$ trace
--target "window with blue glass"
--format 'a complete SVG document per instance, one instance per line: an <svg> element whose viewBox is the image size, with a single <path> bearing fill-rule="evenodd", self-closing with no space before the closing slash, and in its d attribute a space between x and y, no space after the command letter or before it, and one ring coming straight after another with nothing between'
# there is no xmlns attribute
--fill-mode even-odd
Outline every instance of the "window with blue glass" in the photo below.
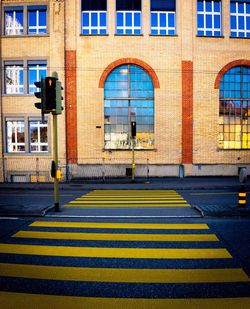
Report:
<svg viewBox="0 0 250 309"><path fill-rule="evenodd" d="M220 83L220 93L219 116L219 147L223 149L250 149L250 67L242 66L238 66L233 68L232 68L225 73Z"/></svg>
<svg viewBox="0 0 250 309"><path fill-rule="evenodd" d="M141 34L141 0L116 0L116 32L117 34L126 35L137 35Z"/></svg>
<svg viewBox="0 0 250 309"><path fill-rule="evenodd" d="M107 32L107 1L105 0L82 0L82 34L87 35L105 35Z"/></svg>
<svg viewBox="0 0 250 309"><path fill-rule="evenodd" d="M135 148L140 149L150 149L154 148L154 90L151 78L145 70L138 66L130 64L120 66L112 71L107 78L104 87L104 137L104 149L131 149L131 121L136 121L137 128L136 137L136 144Z"/></svg>
<svg viewBox="0 0 250 309"><path fill-rule="evenodd" d="M4 7L4 35L8 36L29 35L39 35L47 33L47 6L24 5L22 6L8 6Z"/></svg>
<svg viewBox="0 0 250 309"><path fill-rule="evenodd" d="M4 34L8 36L9 35L22 35L24 32L24 15L23 8L22 6L18 6L16 7L5 7L4 10L4 24L5 30Z"/></svg>
<svg viewBox="0 0 250 309"><path fill-rule="evenodd" d="M37 91L39 91L34 84L35 82L40 81L42 77L46 77L47 73L47 67L46 62L39 61L29 61L28 64L28 93L33 93Z"/></svg>
<svg viewBox="0 0 250 309"><path fill-rule="evenodd" d="M165 1L167 0L151 0L151 34L154 35L173 35L176 33L175 29L176 9L176 5L175 0Z"/></svg>
<svg viewBox="0 0 250 309"><path fill-rule="evenodd" d="M213 0L215 1L207 0L198 0L197 3L197 35L200 36L221 36L221 1Z"/></svg>
<svg viewBox="0 0 250 309"><path fill-rule="evenodd" d="M231 37L241 37L245 38L250 37L250 1L248 0L239 0L237 1L231 1L230 4L230 17L231 33Z"/></svg>
<svg viewBox="0 0 250 309"><path fill-rule="evenodd" d="M46 61L42 61L38 60L30 61L25 60L23 61L5 61L4 66L5 94L12 95L21 95L32 94L36 91L38 91L34 84L36 81L40 81L42 77L46 77L47 71L47 65Z"/></svg>
<svg viewBox="0 0 250 309"><path fill-rule="evenodd" d="M42 34L47 33L47 7L45 6L32 6L28 7L28 33L31 34Z"/></svg>

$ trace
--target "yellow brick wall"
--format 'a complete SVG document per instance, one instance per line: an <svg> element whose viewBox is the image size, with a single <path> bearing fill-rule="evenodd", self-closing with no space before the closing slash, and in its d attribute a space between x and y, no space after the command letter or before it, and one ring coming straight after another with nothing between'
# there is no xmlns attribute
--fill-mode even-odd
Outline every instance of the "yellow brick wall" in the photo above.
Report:
<svg viewBox="0 0 250 309"><path fill-rule="evenodd" d="M78 153L79 163L98 162L103 158L112 158L112 162L127 162L131 156L130 151L103 151L104 143L104 90L98 87L99 80L106 67L111 63L122 58L136 58L145 62L155 70L160 83L160 88L155 90L155 151L136 151L136 158L143 161L148 157L151 164L181 164L182 118L182 86L181 61L193 61L194 72L193 123L193 164L240 164L249 162L249 151L225 150L218 149L219 92L213 87L216 77L221 68L231 61L241 59L250 59L250 39L230 39L229 18L229 0L223 0L223 38L208 38L196 37L196 0L177 0L177 35L172 37L162 37L150 36L150 0L142 0L142 28L143 36L115 36L115 1L108 0L108 36L80 36L81 15L80 10L80 0L70 1L49 1L50 18L49 23L49 35L41 37L1 37L2 59L48 59L48 75L57 70L60 79L64 84L64 50L76 50L77 62L77 121ZM2 96L2 111L4 116L10 114L23 114L40 115L33 105L36 99L32 96ZM66 155L65 146L65 111L59 118L59 157L65 159ZM17 3L24 1L2 1L2 4ZM66 9L66 16L64 25L64 4ZM49 3L45 1L35 1L42 3ZM31 0L24 3L35 3ZM52 143L52 129L50 139Z"/></svg>

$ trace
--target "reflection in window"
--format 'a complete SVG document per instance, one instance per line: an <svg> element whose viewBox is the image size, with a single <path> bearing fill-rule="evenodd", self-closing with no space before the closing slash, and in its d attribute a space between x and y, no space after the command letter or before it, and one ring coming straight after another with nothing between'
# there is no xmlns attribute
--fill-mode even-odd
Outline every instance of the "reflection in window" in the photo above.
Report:
<svg viewBox="0 0 250 309"><path fill-rule="evenodd" d="M46 33L47 31L46 11L46 6L41 6L35 7L37 6L31 6L33 7L28 7L28 33L31 34L35 34Z"/></svg>
<svg viewBox="0 0 250 309"><path fill-rule="evenodd" d="M42 123L41 121L30 121L29 123L29 127L30 147L30 152L47 152L48 150L48 145L47 126L47 122Z"/></svg>
<svg viewBox="0 0 250 309"><path fill-rule="evenodd" d="M24 31L23 24L23 7L19 6L21 7L6 7L5 10L4 20L5 24L5 35L19 35L23 34L23 29Z"/></svg>
<svg viewBox="0 0 250 309"><path fill-rule="evenodd" d="M46 77L46 73L47 71L46 67L46 63L38 63L33 61L29 61L31 62L28 62L28 77L29 93L34 93L35 91L39 91L39 89L33 84L37 81L40 81L42 77Z"/></svg>
<svg viewBox="0 0 250 309"><path fill-rule="evenodd" d="M231 1L230 4L230 16L231 32L231 36L234 37L250 37L250 1L245 0L247 1Z"/></svg>
<svg viewBox="0 0 250 309"><path fill-rule="evenodd" d="M175 4L175 0L167 1L151 0L151 34L156 35L174 35L175 33L175 11L176 9Z"/></svg>
<svg viewBox="0 0 250 309"><path fill-rule="evenodd" d="M89 1L83 0L82 3L82 34L89 35L99 35L106 34L107 32L107 1L105 0L93 0Z"/></svg>
<svg viewBox="0 0 250 309"><path fill-rule="evenodd" d="M9 153L16 152L24 152L25 150L25 142L24 125L24 121L7 121L6 125L7 141L7 150Z"/></svg>
<svg viewBox="0 0 250 309"><path fill-rule="evenodd" d="M117 0L116 3L116 33L119 34L137 35L141 34L141 0L125 0L127 1L121 0Z"/></svg>
<svg viewBox="0 0 250 309"><path fill-rule="evenodd" d="M221 34L221 1L217 0L198 0L197 3L197 32L198 36L220 36Z"/></svg>
<svg viewBox="0 0 250 309"><path fill-rule="evenodd" d="M104 89L105 93L104 110L105 120L105 149L127 149L131 148L130 138L131 132L131 121L136 121L137 126L136 143L136 148L151 149L154 147L154 92L152 80L148 74L140 67L133 65L123 65L118 67L111 72L106 80Z"/></svg>
<svg viewBox="0 0 250 309"><path fill-rule="evenodd" d="M250 67L238 66L227 71L220 82L220 103L219 112L220 116L219 125L219 147L225 149L250 149Z"/></svg>
<svg viewBox="0 0 250 309"><path fill-rule="evenodd" d="M23 70L23 65L19 64L8 64L10 65L5 65L5 90L6 94L22 94L24 93L24 89Z"/></svg>

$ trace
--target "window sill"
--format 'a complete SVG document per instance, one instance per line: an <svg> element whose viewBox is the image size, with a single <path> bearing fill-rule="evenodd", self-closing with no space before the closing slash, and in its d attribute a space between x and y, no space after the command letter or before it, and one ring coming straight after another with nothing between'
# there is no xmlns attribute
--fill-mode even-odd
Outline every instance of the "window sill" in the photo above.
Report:
<svg viewBox="0 0 250 309"><path fill-rule="evenodd" d="M178 35L176 34L163 34L165 35L159 34L149 34L150 37L178 37Z"/></svg>
<svg viewBox="0 0 250 309"><path fill-rule="evenodd" d="M23 38L36 37L34 38L43 37L49 37L49 36L48 32L47 34L30 34L14 35L2 35L1 38Z"/></svg>
<svg viewBox="0 0 250 309"><path fill-rule="evenodd" d="M239 37L229 36L230 39L250 39L250 37Z"/></svg>
<svg viewBox="0 0 250 309"><path fill-rule="evenodd" d="M20 152L12 153L4 152L3 157L3 158L6 157L12 157L19 156L17 157L24 156L29 156L27 157L33 156L31 157L35 156L38 157L42 156L43 157L47 156L51 156L51 153L49 152L44 153L42 152L33 153L27 152Z"/></svg>
<svg viewBox="0 0 250 309"><path fill-rule="evenodd" d="M114 34L114 36L119 36L124 37L128 36L132 37L130 36L135 37L139 37L137 36L142 37L145 35L141 34Z"/></svg>
<svg viewBox="0 0 250 309"><path fill-rule="evenodd" d="M80 38L81 36L84 37L107 37L110 35L108 34L80 34Z"/></svg>
<svg viewBox="0 0 250 309"><path fill-rule="evenodd" d="M223 35L219 36L212 36L200 35L196 35L197 38L215 38L219 39L217 38L221 39L225 38Z"/></svg>

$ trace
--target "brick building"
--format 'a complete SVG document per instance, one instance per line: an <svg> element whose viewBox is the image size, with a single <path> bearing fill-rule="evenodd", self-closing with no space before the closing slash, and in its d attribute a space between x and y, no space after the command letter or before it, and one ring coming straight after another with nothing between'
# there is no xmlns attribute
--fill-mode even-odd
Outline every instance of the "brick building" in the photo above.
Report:
<svg viewBox="0 0 250 309"><path fill-rule="evenodd" d="M40 112L35 107L34 82L56 70L64 86L64 111L59 117L59 159L64 178L125 176L131 162L131 121L136 121L137 127L135 151L136 175L141 176L236 175L240 167L249 165L250 145L250 0L244 0L85 0L17 1L1 1L1 35L0 39L1 81L0 112L1 116L0 179L7 181L50 181L49 170L52 151L52 121L50 115L46 115L45 123L41 122Z"/></svg>

